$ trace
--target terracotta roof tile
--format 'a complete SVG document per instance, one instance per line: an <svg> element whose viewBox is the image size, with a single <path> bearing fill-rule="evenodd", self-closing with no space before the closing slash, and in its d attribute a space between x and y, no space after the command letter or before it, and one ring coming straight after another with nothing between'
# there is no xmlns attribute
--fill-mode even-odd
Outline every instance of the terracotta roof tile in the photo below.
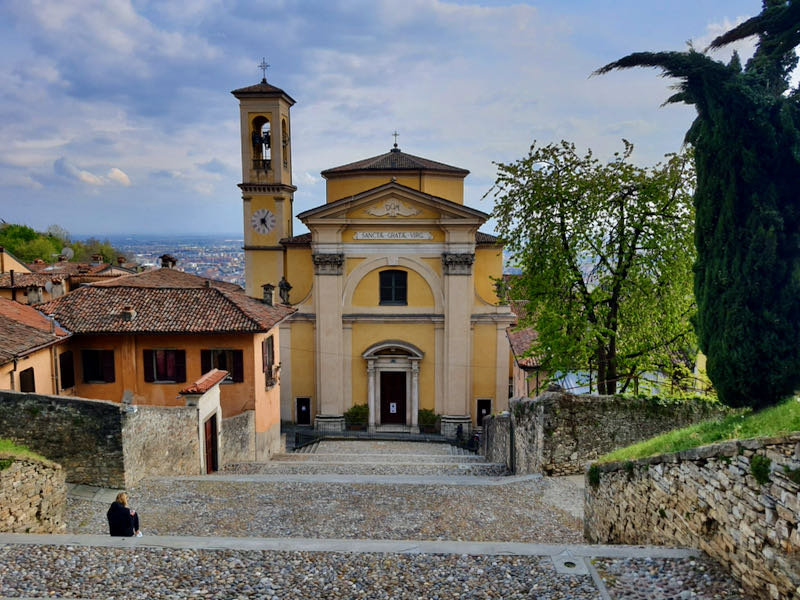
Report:
<svg viewBox="0 0 800 600"><path fill-rule="evenodd" d="M265 78L257 84L234 90L230 92L237 98L283 96L291 105L295 104L295 100L290 97L285 91L270 84L268 84Z"/></svg>
<svg viewBox="0 0 800 600"><path fill-rule="evenodd" d="M74 333L142 334L153 333L190 333L255 332L266 331L297 310L285 305L270 306L245 295L239 286L169 269L161 269L102 282L95 283L38 306L39 310L46 314L53 314L58 321Z"/></svg>
<svg viewBox="0 0 800 600"><path fill-rule="evenodd" d="M10 273L0 274L0 288L7 289L24 289L30 286L44 287L46 283L55 280L63 280L64 276L45 273L37 273L15 273L13 287Z"/></svg>
<svg viewBox="0 0 800 600"><path fill-rule="evenodd" d="M540 367L539 358L525 355L530 349L533 343L538 337L537 332L532 328L527 328L516 330L509 328L507 332L508 337L515 359L520 366L525 367Z"/></svg>
<svg viewBox="0 0 800 600"><path fill-rule="evenodd" d="M36 349L58 343L71 335L62 327L56 325L51 333L51 322L41 313L33 308L5 298L0 298L0 364L4 364L16 357L21 356Z"/></svg>
<svg viewBox="0 0 800 600"><path fill-rule="evenodd" d="M228 371L218 369L214 368L203 375L193 383L179 391L179 394L183 395L194 394L204 394L226 378Z"/></svg>

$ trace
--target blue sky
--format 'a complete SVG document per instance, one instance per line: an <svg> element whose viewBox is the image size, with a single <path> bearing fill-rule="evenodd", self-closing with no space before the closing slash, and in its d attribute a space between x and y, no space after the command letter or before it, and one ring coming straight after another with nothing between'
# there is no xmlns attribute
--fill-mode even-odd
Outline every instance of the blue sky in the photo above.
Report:
<svg viewBox="0 0 800 600"><path fill-rule="evenodd" d="M491 203L480 199L491 186L496 172L493 161L510 161L523 156L534 139L543 144L567 139L605 159L622 147L621 137L634 142L638 162L653 163L679 148L694 111L687 106L659 106L670 94L669 81L646 69L589 77L593 70L634 50L685 50L688 39L701 49L716 35L761 10L759 0L669 0L482 2L427 0L195 0L185 1L69 0L0 0L0 218L42 229L57 223L77 237L124 233L241 233L239 107L230 90L259 82L261 57L271 64L266 78L296 99L292 114L295 214L326 201L320 171L388 151L396 129L402 151L468 169L466 204L490 213ZM738 47L745 57L752 50L746 42ZM715 55L727 61L729 50Z"/></svg>

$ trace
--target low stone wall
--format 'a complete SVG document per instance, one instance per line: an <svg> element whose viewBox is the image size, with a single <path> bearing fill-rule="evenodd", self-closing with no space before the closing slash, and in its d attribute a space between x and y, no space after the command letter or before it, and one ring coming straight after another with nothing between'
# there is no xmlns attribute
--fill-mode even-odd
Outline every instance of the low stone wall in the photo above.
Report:
<svg viewBox="0 0 800 600"><path fill-rule="evenodd" d="M512 399L509 404L512 420L515 473L544 473L550 475L582 474L587 463L610 451L665 432L725 413L727 409L718 404L713 404L701 399L670 401L613 396L575 395L559 391L547 391L533 400L525 398Z"/></svg>
<svg viewBox="0 0 800 600"><path fill-rule="evenodd" d="M21 458L8 454L0 454L0 533L62 533L65 527L64 516L66 501L66 489L64 471L59 465L30 458Z"/></svg>
<svg viewBox="0 0 800 600"><path fill-rule="evenodd" d="M800 597L800 484L800 433L786 437L730 442L633 461L594 466L588 471L585 500L585 536L593 543L661 544L697 547L725 565L750 593L760 597L783 600Z"/></svg>
<svg viewBox="0 0 800 600"><path fill-rule="evenodd" d="M127 409L123 414L122 443L124 451L125 487L129 487L146 476L172 476L201 474L202 466L200 442L198 432L198 415L196 407L171 407L135 406Z"/></svg>
<svg viewBox="0 0 800 600"><path fill-rule="evenodd" d="M221 431L221 454L220 461L221 465L244 462L252 462L256 460L255 434L255 411L250 410L235 416L223 419Z"/></svg>
<svg viewBox="0 0 800 600"><path fill-rule="evenodd" d="M125 483L122 441L122 421L119 404L71 397L0 391L0 436L25 446L61 466L70 482L107 487L124 487Z"/></svg>

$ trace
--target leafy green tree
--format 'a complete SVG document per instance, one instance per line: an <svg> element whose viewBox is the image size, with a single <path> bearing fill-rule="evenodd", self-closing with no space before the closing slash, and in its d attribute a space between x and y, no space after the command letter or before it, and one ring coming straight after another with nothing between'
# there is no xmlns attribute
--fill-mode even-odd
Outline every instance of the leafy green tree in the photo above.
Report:
<svg viewBox="0 0 800 600"><path fill-rule="evenodd" d="M639 66L660 68L665 76L678 78L677 92L666 101L694 104L698 115L685 138L694 146L697 172L695 293L698 306L696 328L701 350L708 356L707 371L722 401L733 406L764 407L778 402L800 389L800 195L797 190L800 173L800 94L797 89L789 90L789 74L797 63L796 47L800 41L800 0L764 0L762 12L711 42L714 48L754 35L759 37L755 53L743 70L737 55L726 65L690 48L687 52L634 53L600 69L598 73Z"/></svg>
<svg viewBox="0 0 800 600"><path fill-rule="evenodd" d="M593 157L591 151L580 157L572 143L563 142L540 147L532 146L527 156L511 164L498 164L498 176L492 191L496 202L493 212L501 238L522 271L506 291L513 299L526 301L526 325L534 327L539 335L531 351L549 373L591 369L597 373L597 390L604 395L622 392L640 374L656 370L671 371L675 358L696 344L689 319L693 312L692 279L694 214L691 199L694 177L690 154L670 155L666 163L647 169L630 162L633 146L626 141L624 151L605 164Z"/></svg>
<svg viewBox="0 0 800 600"><path fill-rule="evenodd" d="M27 226L15 224L3 224L0 228L0 245L7 249L18 258L24 262L31 262L38 258L47 261L52 261L54 255L58 254L62 246L60 240L38 233L33 229Z"/></svg>
<svg viewBox="0 0 800 600"><path fill-rule="evenodd" d="M122 254L114 248L108 240L101 241L93 237L86 240L73 242L70 245L74 252L74 256L73 260L77 262L90 262L93 256L97 254L101 255L104 262L112 264L116 263L116 258Z"/></svg>

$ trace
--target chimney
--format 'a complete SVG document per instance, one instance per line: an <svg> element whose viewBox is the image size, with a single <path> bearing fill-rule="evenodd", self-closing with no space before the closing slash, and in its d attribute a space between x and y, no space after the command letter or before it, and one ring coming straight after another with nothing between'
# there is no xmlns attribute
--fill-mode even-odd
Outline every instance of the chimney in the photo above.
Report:
<svg viewBox="0 0 800 600"><path fill-rule="evenodd" d="M121 314L123 321L133 321L136 316L136 311L131 305L127 305L122 308Z"/></svg>
<svg viewBox="0 0 800 600"><path fill-rule="evenodd" d="M175 258L168 254L164 254L158 258L161 260L161 264L162 268L166 268L173 269L177 262Z"/></svg>
<svg viewBox="0 0 800 600"><path fill-rule="evenodd" d="M67 259L66 255L62 254L59 254L57 258L57 261L60 262L66 262L67 260Z"/></svg>
<svg viewBox="0 0 800 600"><path fill-rule="evenodd" d="M99 254L93 254L92 257L92 265L96 265L95 266L103 264L103 258L102 254L97 253Z"/></svg>
<svg viewBox="0 0 800 600"><path fill-rule="evenodd" d="M211 283L210 280L206 279L204 283L204 287L206 288L210 288L211 287Z"/></svg>
<svg viewBox="0 0 800 600"><path fill-rule="evenodd" d="M120 265L120 266L126 263L127 261L125 257L123 256L118 256L116 260L117 260L118 265Z"/></svg>
<svg viewBox="0 0 800 600"><path fill-rule="evenodd" d="M275 286L270 283L266 283L261 286L263 290L263 302L268 305L272 306L274 302L274 294Z"/></svg>

